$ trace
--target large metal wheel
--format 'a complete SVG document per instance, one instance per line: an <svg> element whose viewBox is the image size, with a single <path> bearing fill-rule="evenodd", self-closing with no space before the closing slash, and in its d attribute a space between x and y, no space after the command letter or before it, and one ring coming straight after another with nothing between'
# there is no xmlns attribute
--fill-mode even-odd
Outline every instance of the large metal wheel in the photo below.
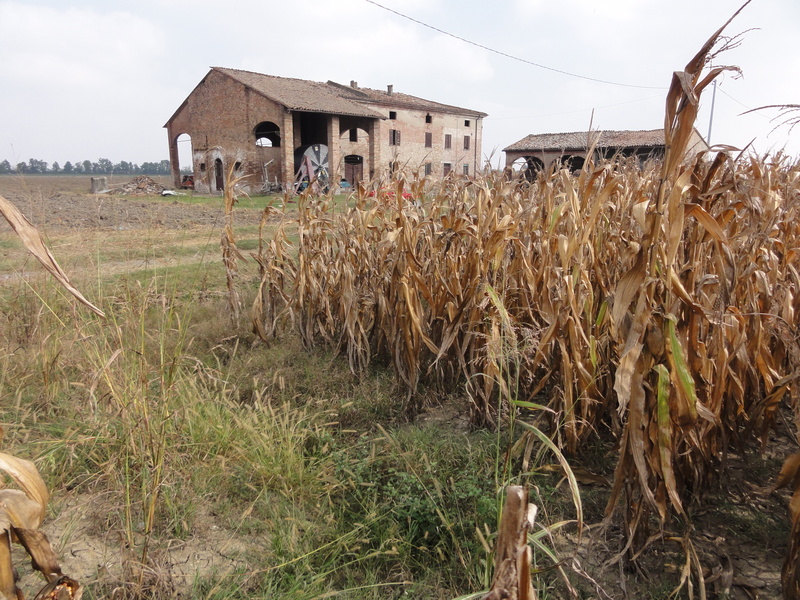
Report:
<svg viewBox="0 0 800 600"><path fill-rule="evenodd" d="M328 160L329 152L327 145L323 144L313 144L303 148L298 148L295 152L295 163L297 171L294 184L295 192L299 192L311 184L317 193L327 191L329 186L329 164Z"/></svg>
<svg viewBox="0 0 800 600"><path fill-rule="evenodd" d="M314 169L314 172L319 175L321 169L327 174L329 170L328 159L328 147L324 144L312 144L303 152L303 156L309 158Z"/></svg>

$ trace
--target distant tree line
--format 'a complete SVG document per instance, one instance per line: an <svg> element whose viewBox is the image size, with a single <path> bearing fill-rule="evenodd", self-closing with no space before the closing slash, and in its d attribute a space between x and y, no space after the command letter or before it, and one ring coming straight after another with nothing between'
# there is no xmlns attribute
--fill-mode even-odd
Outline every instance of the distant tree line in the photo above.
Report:
<svg viewBox="0 0 800 600"><path fill-rule="evenodd" d="M68 161L61 165L57 162L51 163L31 158L26 162L20 162L13 166L7 159L0 162L0 175L5 174L96 174L103 175L107 174L152 175L171 175L170 160L163 160L156 162L145 162L140 165L126 161L122 161L116 164L105 158L100 158L95 162L87 160L75 163Z"/></svg>

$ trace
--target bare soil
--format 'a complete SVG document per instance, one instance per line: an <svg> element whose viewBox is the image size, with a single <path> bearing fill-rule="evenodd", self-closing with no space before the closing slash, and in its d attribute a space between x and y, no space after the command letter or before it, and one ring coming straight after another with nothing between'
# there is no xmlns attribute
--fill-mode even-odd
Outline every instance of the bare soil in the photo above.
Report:
<svg viewBox="0 0 800 600"><path fill-rule="evenodd" d="M10 176L0 176L0 194L17 206L31 223L45 231L55 228L94 229L111 229L116 230L158 228L175 229L221 225L223 218L223 210L221 197L218 207L181 202L181 197L170 196L154 198L131 195L119 196L112 194L90 194L90 176ZM260 210L239 210L243 214L251 213L256 224L260 215ZM171 182L169 177L154 177L161 185L169 186ZM123 183L132 176L117 176L117 181L111 180L108 184ZM3 220L0 224L0 231L9 227ZM189 192L178 190L182 194L188 197Z"/></svg>

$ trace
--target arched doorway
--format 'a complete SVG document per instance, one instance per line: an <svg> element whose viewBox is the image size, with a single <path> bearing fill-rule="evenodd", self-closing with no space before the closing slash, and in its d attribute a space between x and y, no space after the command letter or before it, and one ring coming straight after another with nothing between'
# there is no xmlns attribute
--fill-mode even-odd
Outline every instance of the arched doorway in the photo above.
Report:
<svg viewBox="0 0 800 600"><path fill-rule="evenodd" d="M176 141L178 150L178 166L181 173L190 174L193 172L193 156L191 135L184 133L177 137Z"/></svg>
<svg viewBox="0 0 800 600"><path fill-rule="evenodd" d="M223 164L221 159L217 158L214 162L214 169L215 187L216 191L224 191L224 181Z"/></svg>
<svg viewBox="0 0 800 600"><path fill-rule="evenodd" d="M352 187L356 187L357 183L363 178L363 165L364 161L362 156L358 155L351 155L344 156L344 178Z"/></svg>

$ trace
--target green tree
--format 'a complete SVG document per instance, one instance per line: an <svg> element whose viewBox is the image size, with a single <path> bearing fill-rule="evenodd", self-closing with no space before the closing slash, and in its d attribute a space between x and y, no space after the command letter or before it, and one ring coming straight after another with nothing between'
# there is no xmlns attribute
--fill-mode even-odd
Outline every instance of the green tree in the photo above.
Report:
<svg viewBox="0 0 800 600"><path fill-rule="evenodd" d="M38 174L46 173L48 169L48 163L44 161L38 160L31 157L28 162L29 173Z"/></svg>
<svg viewBox="0 0 800 600"><path fill-rule="evenodd" d="M11 165L8 160L3 160L0 164L0 174L8 174L13 172L13 169Z"/></svg>
<svg viewBox="0 0 800 600"><path fill-rule="evenodd" d="M83 172L88 174L89 173L93 173L93 166L92 162L88 160L84 160L82 164L83 164Z"/></svg>
<svg viewBox="0 0 800 600"><path fill-rule="evenodd" d="M58 162L54 162L51 167L51 172L56 173L57 173L61 172L61 168Z"/></svg>
<svg viewBox="0 0 800 600"><path fill-rule="evenodd" d="M74 171L73 164L69 161L68 161L64 163L63 172L66 174L72 174Z"/></svg>
<svg viewBox="0 0 800 600"><path fill-rule="evenodd" d="M102 173L109 174L113 172L113 163L109 159L105 158L101 158L95 163L96 167L94 172L98 173Z"/></svg>

